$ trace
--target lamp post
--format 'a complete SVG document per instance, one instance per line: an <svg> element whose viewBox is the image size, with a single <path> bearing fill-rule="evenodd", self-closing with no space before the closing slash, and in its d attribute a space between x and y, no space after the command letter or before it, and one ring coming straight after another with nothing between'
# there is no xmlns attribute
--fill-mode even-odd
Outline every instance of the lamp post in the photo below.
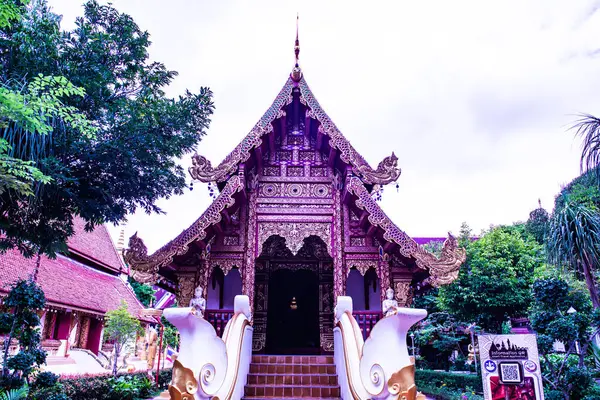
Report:
<svg viewBox="0 0 600 400"><path fill-rule="evenodd" d="M412 346L412 354L414 361L415 359L415 365L416 363L415 349L414 338L414 332L411 332L410 334Z"/></svg>
<svg viewBox="0 0 600 400"><path fill-rule="evenodd" d="M569 315L572 315L578 312L577 311L574 307L571 306L567 311L568 316ZM578 341L575 341L576 354L577 352L578 356L580 352L579 350Z"/></svg>

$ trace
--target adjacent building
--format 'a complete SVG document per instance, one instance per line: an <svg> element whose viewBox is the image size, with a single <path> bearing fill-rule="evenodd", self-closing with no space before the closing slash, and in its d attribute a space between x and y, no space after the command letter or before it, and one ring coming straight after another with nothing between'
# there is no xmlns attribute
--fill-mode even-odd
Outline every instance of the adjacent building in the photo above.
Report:
<svg viewBox="0 0 600 400"><path fill-rule="evenodd" d="M130 313L139 318L144 323L152 323L156 321L140 315L143 306L137 299L127 282L128 269L123 262L114 245L105 226L101 225L91 232L85 230L83 220L77 217L74 221L75 234L68 241L68 254L59 254L54 260L42 255L36 282L43 288L47 301L42 317L42 345L50 357L68 355L70 349L84 349L98 355L102 345L104 318L107 311L120 307L122 300L126 303ZM0 297L5 296L13 283L20 279L28 279L32 274L36 266L36 258L25 258L15 249L0 255Z"/></svg>

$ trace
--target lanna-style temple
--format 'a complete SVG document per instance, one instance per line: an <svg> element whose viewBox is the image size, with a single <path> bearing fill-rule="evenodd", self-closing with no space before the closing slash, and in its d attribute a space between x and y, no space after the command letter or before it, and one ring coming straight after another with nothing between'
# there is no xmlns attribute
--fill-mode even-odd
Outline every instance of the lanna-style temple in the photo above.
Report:
<svg viewBox="0 0 600 400"><path fill-rule="evenodd" d="M138 281L159 285L174 292L180 307L188 306L196 287L202 287L208 303L205 318L214 324L218 333L230 317L234 294L249 295L253 322L253 351L270 353L333 352L334 299L343 295L352 296L356 317L366 336L370 328L381 316L381 303L388 288L393 288L399 305L409 306L415 292L449 283L456 278L466 255L451 235L445 241L439 258L426 251L387 217L373 197L382 186L396 181L400 175L397 157L392 153L373 169L339 130L315 98L298 64L299 43L296 39L296 65L271 106L239 144L220 164L214 167L205 157L195 154L189 172L194 180L216 184L218 196L200 217L178 236L150 256L138 235L131 237L125 257Z"/></svg>

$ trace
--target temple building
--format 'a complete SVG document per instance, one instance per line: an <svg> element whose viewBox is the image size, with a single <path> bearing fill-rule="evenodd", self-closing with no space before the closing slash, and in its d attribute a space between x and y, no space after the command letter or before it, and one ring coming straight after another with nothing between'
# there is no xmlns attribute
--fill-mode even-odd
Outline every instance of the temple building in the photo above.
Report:
<svg viewBox="0 0 600 400"><path fill-rule="evenodd" d="M296 39L296 64L271 106L239 144L221 163L214 167L205 157L195 154L189 172L194 180L215 184L219 191L215 200L189 227L153 254L149 255L141 237L131 236L125 257L135 279L175 292L179 306L188 306L196 287L202 286L207 303L205 318L211 322L219 334L232 313L234 295L241 294L249 295L252 311L254 352L271 354L328 353L333 351L334 306L338 295L352 296L355 316L365 336L381 316L381 304L388 288L393 288L399 305L409 306L414 293L449 283L456 278L465 254L451 234L445 241L439 258L428 252L390 220L374 198L382 186L396 181L400 175L397 158L393 153L373 168L350 143L325 112L311 91L298 63L300 47Z"/></svg>
<svg viewBox="0 0 600 400"><path fill-rule="evenodd" d="M37 275L37 282L43 290L47 299L45 311L41 317L42 346L49 354L48 364L51 365L53 361L64 360L74 349L87 351L97 356L101 353L104 319L106 312L121 307L121 301L125 301L131 314L138 318L144 324L157 322L153 319L139 315L144 306L139 302L126 280L128 270L117 251L105 226L101 225L91 232L84 230L85 223L81 218L74 218L74 234L68 241L68 253L58 255L54 260L42 255ZM36 258L26 258L13 248L0 256L0 298L7 294L12 284L20 279L28 279L33 273L36 267Z"/></svg>

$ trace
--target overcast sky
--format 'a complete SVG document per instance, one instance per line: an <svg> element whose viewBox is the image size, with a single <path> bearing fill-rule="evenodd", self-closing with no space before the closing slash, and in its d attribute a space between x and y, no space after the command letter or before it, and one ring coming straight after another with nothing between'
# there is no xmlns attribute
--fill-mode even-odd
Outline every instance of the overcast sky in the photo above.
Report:
<svg viewBox="0 0 600 400"><path fill-rule="evenodd" d="M269 1L113 0L113 4L151 34L150 56L180 73L166 92L172 96L207 85L213 90L216 109L208 134L197 149L217 165L249 131L274 100L292 68L296 12L300 14L301 66L307 81L321 105L353 145L375 168L380 160L395 150L402 171L399 192L390 184L384 192L383 208L399 227L412 236L443 236L449 231L456 233L464 220L477 232L493 225L525 220L540 198L544 207L551 210L556 192L579 173L580 142L568 130L580 112L600 115L600 19L599 2L586 0L422 1L357 2L339 1ZM193 192L159 202L167 215L131 215L126 230L127 237L138 231L151 252L176 236L202 213L210 201L205 185L195 183ZM83 13L80 0L51 0L54 11L63 15L63 28L72 28L75 17ZM116 240L120 228L110 227Z"/></svg>

